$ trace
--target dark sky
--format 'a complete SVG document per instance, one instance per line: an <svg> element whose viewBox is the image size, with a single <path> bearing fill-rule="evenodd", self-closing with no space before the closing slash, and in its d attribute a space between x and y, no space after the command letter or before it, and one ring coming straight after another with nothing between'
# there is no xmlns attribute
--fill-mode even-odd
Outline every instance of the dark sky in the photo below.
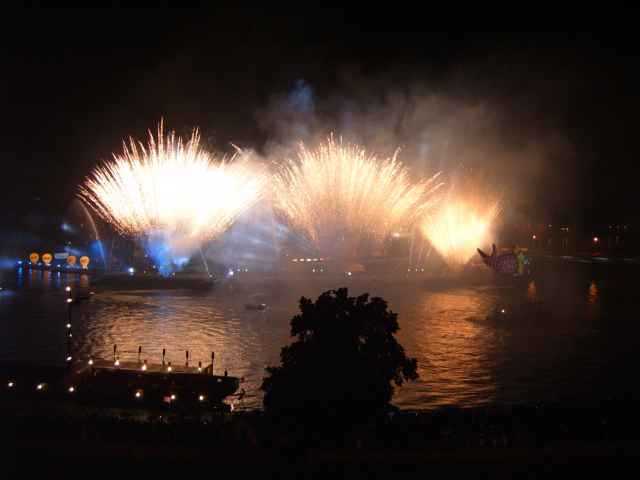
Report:
<svg viewBox="0 0 640 480"><path fill-rule="evenodd" d="M312 85L318 98L338 91L347 72L357 72L359 78L382 79L366 87L382 89L425 82L434 90L496 100L521 114L524 129L534 135L538 123L555 128L575 146L576 156L564 167L562 158L550 160L540 181L562 174L561 189L571 189L567 199L541 187L532 208L536 213L590 221L635 220L638 177L637 117L640 105L637 93L640 76L635 38L622 27L613 33L503 34L427 32L423 14L381 12L378 18L363 15L362 10L279 11L268 10L146 11L117 10L60 11L26 10L6 14L1 36L2 73L0 77L2 198L11 211L4 214L3 226L29 208L60 214L75 194L76 188L97 162L119 149L121 140L128 135L141 136L163 116L170 127L184 133L199 125L209 145L227 149L230 142L262 148L271 133L260 128L256 113L275 95L289 91L299 78Z"/></svg>

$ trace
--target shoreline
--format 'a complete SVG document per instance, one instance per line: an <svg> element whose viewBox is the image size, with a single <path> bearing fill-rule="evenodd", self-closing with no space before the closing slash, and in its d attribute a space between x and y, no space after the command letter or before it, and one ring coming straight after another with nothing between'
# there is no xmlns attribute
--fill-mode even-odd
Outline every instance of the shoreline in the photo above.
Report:
<svg viewBox="0 0 640 480"><path fill-rule="evenodd" d="M481 466L490 470L520 468L524 465L572 464L581 465L601 464L640 456L640 442L637 438L640 414L632 400L600 407L576 409L572 406L522 406L463 409L444 409L433 412L400 411L360 425L339 425L333 434L323 434L310 427L304 427L294 418L284 419L270 416L261 411L239 412L204 416L174 415L165 411L136 417L135 412L111 411L96 409L42 407L36 404L10 405L0 398L0 417L10 433L11 444L4 454L10 454L17 467L27 461L37 450L41 465L49 469L90 468L106 463L115 468L128 467L151 473L173 467L180 473L186 468L222 468L231 471L273 469L279 473L315 472L329 466L347 470L366 464L383 470L400 466L430 470L442 468L471 469Z"/></svg>

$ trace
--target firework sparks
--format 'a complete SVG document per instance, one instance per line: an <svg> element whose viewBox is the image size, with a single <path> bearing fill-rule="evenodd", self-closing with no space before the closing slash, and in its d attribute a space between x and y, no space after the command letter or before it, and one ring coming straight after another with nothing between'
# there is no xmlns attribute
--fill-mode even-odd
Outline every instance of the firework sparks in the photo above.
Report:
<svg viewBox="0 0 640 480"><path fill-rule="evenodd" d="M434 214L427 219L421 227L422 232L433 246L444 259L450 267L457 268L467 263L475 253L478 246L486 244L489 240L492 225L499 211L499 206L497 202L487 206L481 207L475 202L461 199L452 194L441 205Z"/></svg>
<svg viewBox="0 0 640 480"><path fill-rule="evenodd" d="M437 180L438 174L426 180L414 183L409 180L408 171L397 158L397 152L390 158L381 160L361 147L353 144L346 144L331 137L314 151L301 144L298 151L297 159L287 162L273 178L274 205L287 219L289 223L303 233L322 252L353 255L357 249L360 254L366 254L365 244L374 247L391 232L409 225L431 208L434 198L433 193L440 185Z"/></svg>
<svg viewBox="0 0 640 480"><path fill-rule="evenodd" d="M161 122L156 137L150 132L147 146L132 139L124 143L122 154L113 154L113 160L96 168L80 190L79 196L120 233L128 236L160 238L173 256L188 256L205 241L217 237L228 229L237 217L254 204L260 197L264 183L264 176L253 171L241 152L228 159L214 157L199 146L200 139L197 129L193 132L191 138L186 142L172 132L165 136Z"/></svg>

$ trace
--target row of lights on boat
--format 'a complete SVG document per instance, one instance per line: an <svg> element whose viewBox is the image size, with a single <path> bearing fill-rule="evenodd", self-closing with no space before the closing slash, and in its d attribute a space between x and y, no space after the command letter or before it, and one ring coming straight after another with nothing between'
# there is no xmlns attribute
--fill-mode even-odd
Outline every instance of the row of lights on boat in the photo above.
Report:
<svg viewBox="0 0 640 480"><path fill-rule="evenodd" d="M42 391L46 390L48 384L44 383L39 383L35 385L35 389L38 391ZM12 389L16 386L15 382L10 380L7 384L7 388ZM67 388L68 393L74 393L76 388L72 385Z"/></svg>
<svg viewBox="0 0 640 480"><path fill-rule="evenodd" d="M47 387L47 383L38 383L35 387L37 391L45 391ZM134 396L137 399L141 399L143 396L143 390L139 389L135 391ZM164 398L171 402L178 400L176 394L171 394ZM14 388L16 385L14 381L9 381L6 386L10 389ZM198 394L198 401L203 402L206 400L206 396L202 394ZM69 386L66 390L70 393L74 393L76 389L74 386Z"/></svg>
<svg viewBox="0 0 640 480"><path fill-rule="evenodd" d="M147 365L147 361L145 360L141 366L141 368L140 366L141 371L147 371L148 366ZM171 362L169 362L166 368L167 373L168 372L172 372L173 370L172 365L171 367ZM113 363L115 367L119 367L120 365L120 361L117 357ZM200 363L197 368L197 370L200 374L202 371L202 367ZM92 359L89 359L88 363L90 366L94 363ZM70 357L68 357L68 361L70 361Z"/></svg>

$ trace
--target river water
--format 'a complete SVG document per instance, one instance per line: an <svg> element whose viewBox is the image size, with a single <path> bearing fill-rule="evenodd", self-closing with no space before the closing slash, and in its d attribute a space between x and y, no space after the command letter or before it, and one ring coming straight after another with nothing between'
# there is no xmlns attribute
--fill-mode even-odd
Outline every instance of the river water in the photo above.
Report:
<svg viewBox="0 0 640 480"><path fill-rule="evenodd" d="M635 395L635 354L639 348L637 267L582 264L555 261L538 268L532 277L523 281L499 280L487 272L470 280L435 280L424 277L388 278L359 276L336 278L318 276L273 278L242 276L209 292L165 291L96 292L91 301L72 307L74 358L81 362L91 358L112 358L115 343L122 358L136 358L139 345L149 362L160 362L162 349L167 349L167 360L177 364L185 362L185 350L189 350L192 364L209 363L212 350L215 354L215 370L244 378L245 397L238 408L253 408L261 406L260 385L266 366L278 364L280 348L290 342L289 324L302 294L313 298L326 289L347 286L353 295L366 292L385 298L399 316L400 330L398 337L408 354L418 359L420 379L397 389L393 403L404 408L426 409L447 406L469 407L482 405L542 402L595 402L611 397ZM65 285L89 284L87 277L26 270L5 273L0 298L0 360L16 360L37 363L63 363L66 351L65 328L68 318ZM244 305L252 300L269 304L267 311L248 311Z"/></svg>

